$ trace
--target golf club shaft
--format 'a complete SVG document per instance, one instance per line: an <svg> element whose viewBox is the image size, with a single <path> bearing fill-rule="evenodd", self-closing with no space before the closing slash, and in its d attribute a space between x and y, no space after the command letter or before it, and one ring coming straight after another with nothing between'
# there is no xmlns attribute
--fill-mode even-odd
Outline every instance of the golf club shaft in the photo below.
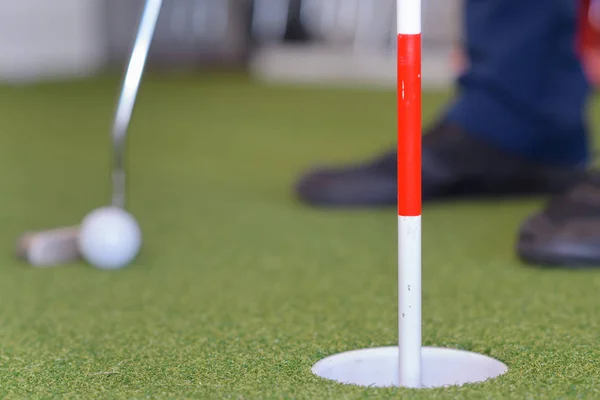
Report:
<svg viewBox="0 0 600 400"><path fill-rule="evenodd" d="M146 61L162 5L162 0L146 0L133 47L121 89L112 130L113 146L112 197L112 205L117 207L126 208L126 179L125 152L127 133Z"/></svg>

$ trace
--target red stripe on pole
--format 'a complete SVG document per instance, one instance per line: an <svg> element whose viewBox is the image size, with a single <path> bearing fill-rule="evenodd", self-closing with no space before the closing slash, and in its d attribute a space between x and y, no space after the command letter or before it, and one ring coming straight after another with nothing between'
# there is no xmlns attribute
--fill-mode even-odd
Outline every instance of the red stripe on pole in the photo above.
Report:
<svg viewBox="0 0 600 400"><path fill-rule="evenodd" d="M397 41L397 133L398 159L397 163L398 173L398 216L417 216L421 215L421 110L421 35L398 34Z"/></svg>

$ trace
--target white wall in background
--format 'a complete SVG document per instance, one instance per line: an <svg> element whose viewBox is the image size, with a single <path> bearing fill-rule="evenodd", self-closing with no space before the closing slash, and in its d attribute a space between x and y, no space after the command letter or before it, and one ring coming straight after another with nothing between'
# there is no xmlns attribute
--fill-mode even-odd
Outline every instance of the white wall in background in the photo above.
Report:
<svg viewBox="0 0 600 400"><path fill-rule="evenodd" d="M423 37L424 41L432 45L448 45L453 44L462 37L462 28L463 0L422 0L422 23Z"/></svg>
<svg viewBox="0 0 600 400"><path fill-rule="evenodd" d="M272 82L308 84L374 86L396 88L396 0L303 0L303 18L308 28L317 32L328 39L326 44L310 46L266 46L256 53L252 61L251 70L258 79ZM422 0L423 57L422 62L423 86L429 88L446 88L454 82L455 74L451 61L455 45L462 38L462 14L463 0ZM279 0L263 0L275 2Z"/></svg>
<svg viewBox="0 0 600 400"><path fill-rule="evenodd" d="M104 5L102 0L0 0L0 81L17 82L84 76L95 72L104 64L106 56L104 17Z"/></svg>

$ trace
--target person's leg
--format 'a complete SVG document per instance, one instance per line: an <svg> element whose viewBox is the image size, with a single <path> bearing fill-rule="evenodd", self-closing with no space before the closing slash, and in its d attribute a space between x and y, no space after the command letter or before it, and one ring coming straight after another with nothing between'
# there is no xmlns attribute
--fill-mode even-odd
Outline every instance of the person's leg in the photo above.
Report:
<svg viewBox="0 0 600 400"><path fill-rule="evenodd" d="M459 80L459 90L455 101L423 138L423 200L428 201L460 195L466 196L553 193L563 190L569 183L579 177L587 158L588 149L585 135L584 106L589 89L576 53L576 8L574 0L547 0L542 7L536 2L517 0L466 0L465 22L469 61L468 68ZM299 198L309 204L320 206L393 206L396 202L396 155L393 151L366 163L344 167L313 170L303 176L296 187Z"/></svg>
<svg viewBox="0 0 600 400"><path fill-rule="evenodd" d="M586 162L588 154L586 131L583 112L589 89L577 52L577 42L576 38L578 9L575 0L546 0L542 8L538 2L518 0L466 0L466 18L467 54L470 66L459 80L460 95L447 114L447 120L460 126L471 135L476 136L497 147L529 159L546 163L571 165Z"/></svg>
<svg viewBox="0 0 600 400"><path fill-rule="evenodd" d="M549 267L566 267L573 268L600 267L600 173L595 171L589 173L587 178L571 187L564 193L556 196L540 211L527 218L520 228L517 239L516 246L517 253L521 259L527 263ZM599 32L595 30L593 22L600 21L600 14L594 14L594 9L582 10L580 22L583 29L579 44L584 57L584 62L593 62L593 58L586 58L599 54L589 52L600 48ZM596 6L600 6L600 0L592 0L592 6L596 1ZM590 69L592 79L597 71ZM590 0L584 0L584 5L590 5Z"/></svg>

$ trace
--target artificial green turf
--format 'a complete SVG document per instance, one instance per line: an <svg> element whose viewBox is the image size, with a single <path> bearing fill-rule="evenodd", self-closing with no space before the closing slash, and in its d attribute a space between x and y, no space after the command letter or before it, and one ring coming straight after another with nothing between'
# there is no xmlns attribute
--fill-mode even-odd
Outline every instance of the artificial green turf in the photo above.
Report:
<svg viewBox="0 0 600 400"><path fill-rule="evenodd" d="M541 203L537 200L428 206L424 211L424 344L473 350L499 358L511 367L507 375L480 385L421 391L349 387L321 380L310 374L311 364L330 354L358 348L395 344L396 340L396 211L325 212L302 207L291 196L291 184L299 172L314 161L344 161L367 156L394 142L395 106L394 93L261 87L236 76L151 76L142 89L131 138L131 207L145 234L144 252L134 266L117 272L104 272L82 264L56 269L33 269L14 260L12 243L23 230L77 223L87 211L108 201L108 132L118 79L105 78L87 82L0 88L0 231L3 245L0 254L0 396L4 398L201 398L264 399L449 398L480 399L600 398L600 271L566 272L524 268L513 255L513 237L520 221ZM431 94L424 97L427 120L442 106L446 95Z"/></svg>

